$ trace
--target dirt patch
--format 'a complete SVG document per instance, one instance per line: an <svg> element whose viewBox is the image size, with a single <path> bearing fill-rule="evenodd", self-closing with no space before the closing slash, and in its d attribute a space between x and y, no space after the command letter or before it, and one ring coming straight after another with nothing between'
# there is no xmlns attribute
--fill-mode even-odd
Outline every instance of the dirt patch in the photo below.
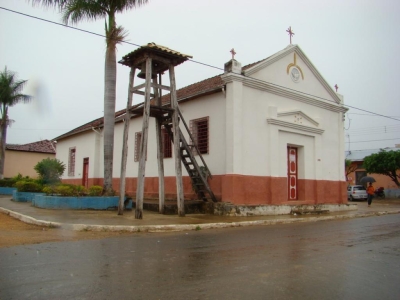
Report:
<svg viewBox="0 0 400 300"><path fill-rule="evenodd" d="M2 213L0 213L0 248L28 244L35 244L49 242L72 241L90 239L99 239L109 237L128 235L132 235L134 233L118 232L94 232L90 231L84 232L80 232L62 229L45 227L28 224Z"/></svg>

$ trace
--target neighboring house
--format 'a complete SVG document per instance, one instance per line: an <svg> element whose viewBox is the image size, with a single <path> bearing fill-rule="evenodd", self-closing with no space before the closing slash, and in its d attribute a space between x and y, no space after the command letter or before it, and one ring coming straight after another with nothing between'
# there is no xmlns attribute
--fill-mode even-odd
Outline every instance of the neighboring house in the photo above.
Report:
<svg viewBox="0 0 400 300"><path fill-rule="evenodd" d="M239 204L291 204L346 203L346 182L344 176L344 133L343 126L344 114L347 110L343 105L343 98L332 89L298 46L291 45L265 59L243 67L235 59L226 65L225 73L196 83L178 90L177 95L181 111L201 152L213 176L209 183L218 200ZM62 181L89 186L95 184L103 185L103 119L99 118L56 138L57 157L68 166ZM129 149L126 176L126 193L135 196L138 170L138 152L142 127L142 116L134 116L130 122ZM146 166L145 197L158 197L158 174L156 148L155 120L151 117L150 122ZM116 113L116 120L114 145L113 188L118 192L121 162L124 110ZM176 196L176 187L174 161L168 136L164 141L165 192L168 199ZM194 198L190 180L184 168L183 176L185 199ZM164 103L168 95L163 97Z"/></svg>
<svg viewBox="0 0 400 300"><path fill-rule="evenodd" d="M46 158L56 158L56 145L53 141L46 140L36 142L22 145L10 144L6 144L5 159L4 177L7 178L13 177L19 174L25 176L29 176L34 178L38 176L37 172L34 169L34 167L37 163Z"/></svg>
<svg viewBox="0 0 400 300"><path fill-rule="evenodd" d="M347 180L348 184L352 185L356 185L360 184L360 179L365 176L372 176L377 181L373 184L375 188L380 187L384 187L385 190L392 189L398 189L397 185L391 180L389 176L379 174L371 173L367 173L363 166L364 158L372 154L379 153L381 149L370 149L366 150L354 150L345 152L345 158L351 161L353 166L356 166L356 170L347 176ZM396 150L400 149L397 147L390 148L388 147L383 149L387 151Z"/></svg>

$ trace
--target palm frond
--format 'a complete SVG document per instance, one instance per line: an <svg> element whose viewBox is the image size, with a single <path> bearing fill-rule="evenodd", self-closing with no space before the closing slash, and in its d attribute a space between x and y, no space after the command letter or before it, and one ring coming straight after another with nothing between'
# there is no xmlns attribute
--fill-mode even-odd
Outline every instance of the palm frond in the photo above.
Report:
<svg viewBox="0 0 400 300"><path fill-rule="evenodd" d="M85 19L92 21L102 18L107 17L108 12L107 7L102 5L103 1L85 0L87 1L81 0L71 0L67 2L63 9L63 15L62 19L65 24L71 23L76 24Z"/></svg>
<svg viewBox="0 0 400 300"><path fill-rule="evenodd" d="M106 31L106 42L107 46L111 46L111 45L115 47L117 45L123 42L127 36L128 35L128 31L126 30L121 26L113 26L111 29Z"/></svg>
<svg viewBox="0 0 400 300"><path fill-rule="evenodd" d="M128 10L147 4L150 1L148 0L119 0L115 1L111 1L113 3L111 4L114 12L121 13ZM109 2L111 2L110 1L104 0L102 1Z"/></svg>
<svg viewBox="0 0 400 300"><path fill-rule="evenodd" d="M65 5L68 1L69 0L28 0L28 2L32 2L32 6L36 6L40 5L46 7L52 7L56 8L57 7L61 10Z"/></svg>
<svg viewBox="0 0 400 300"><path fill-rule="evenodd" d="M0 73L0 97L1 111L2 113L7 110L7 108L21 102L26 103L30 102L33 98L32 96L21 93L27 82L27 80L17 80L15 73L10 71L5 67L4 71Z"/></svg>

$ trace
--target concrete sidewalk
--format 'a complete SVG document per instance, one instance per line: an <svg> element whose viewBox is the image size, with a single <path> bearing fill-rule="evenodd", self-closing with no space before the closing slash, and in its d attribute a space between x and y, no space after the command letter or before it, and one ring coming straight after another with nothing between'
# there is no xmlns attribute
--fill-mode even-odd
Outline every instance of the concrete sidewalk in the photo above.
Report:
<svg viewBox="0 0 400 300"><path fill-rule="evenodd" d="M179 217L176 215L164 215L150 211L144 211L142 220L135 219L135 211L125 211L123 216L118 216L116 211L74 210L54 210L42 209L31 206L31 203L17 202L11 201L11 196L0 196L0 211L24 222L37 225L49 227L58 227L66 229L82 231L118 231L141 232L159 232L192 230L246 226L257 225L269 225L283 223L306 222L312 222L325 220L342 219L400 213L400 199L396 199L374 200L371 207L368 207L366 202L357 202L358 209L354 211L337 212L319 215L285 215L263 216L233 217L229 217L201 214L188 214L184 217Z"/></svg>

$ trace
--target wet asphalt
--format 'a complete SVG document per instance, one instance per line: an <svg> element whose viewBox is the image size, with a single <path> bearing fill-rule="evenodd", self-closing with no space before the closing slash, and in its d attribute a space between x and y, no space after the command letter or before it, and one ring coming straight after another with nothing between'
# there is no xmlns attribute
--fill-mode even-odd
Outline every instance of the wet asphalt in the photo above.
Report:
<svg viewBox="0 0 400 300"><path fill-rule="evenodd" d="M135 231L156 232L190 230L247 226L256 225L263 225L300 222L312 222L326 220L356 218L388 214L396 214L400 213L400 199L393 199L375 200L370 207L364 202L355 202L357 205L357 210L330 213L319 215L284 215L262 216L232 217L234 216L221 216L206 214L188 214L184 217L180 217L176 215L165 215L150 211L143 211L143 219L139 220L135 218L135 210L125 211L122 216L118 215L116 211L78 210L64 210L44 209L33 207L30 203L18 202L12 201L10 196L0 196L0 212L5 213L24 222L43 226L56 227L60 227L73 230L114 231Z"/></svg>

